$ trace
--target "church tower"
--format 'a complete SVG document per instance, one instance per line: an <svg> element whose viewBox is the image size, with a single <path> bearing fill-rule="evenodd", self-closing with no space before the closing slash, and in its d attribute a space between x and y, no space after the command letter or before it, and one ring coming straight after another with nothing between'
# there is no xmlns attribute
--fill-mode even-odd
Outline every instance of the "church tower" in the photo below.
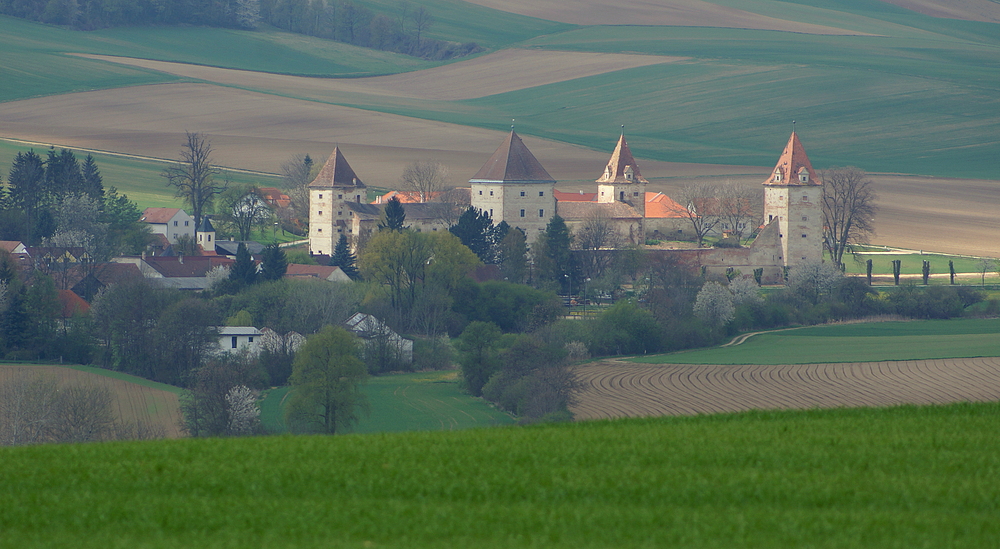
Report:
<svg viewBox="0 0 1000 549"><path fill-rule="evenodd" d="M645 194L648 181L643 178L637 164L632 155L622 132L622 134L602 176L596 180L598 184L597 202L604 203L622 202L631 206L645 219Z"/></svg>
<svg viewBox="0 0 1000 549"><path fill-rule="evenodd" d="M367 201L366 186L357 176L337 146L314 180L308 185L309 195L309 246L310 254L323 254L332 255L341 234L350 232L351 224L350 219L351 213L346 204L350 202L362 203ZM349 244L354 247L356 235L347 234Z"/></svg>
<svg viewBox="0 0 1000 549"><path fill-rule="evenodd" d="M823 257L822 234L822 205L823 183L817 176L797 134L793 131L786 146L769 178L764 183L764 224L778 223L783 262L785 266L793 266L809 262L821 262Z"/></svg>
<svg viewBox="0 0 1000 549"><path fill-rule="evenodd" d="M554 196L554 186L556 182L527 148L513 129L480 170L470 180L472 206L489 213L495 225L505 220L510 226L524 229L528 244L533 243L545 228L549 221L556 213L556 204Z"/></svg>

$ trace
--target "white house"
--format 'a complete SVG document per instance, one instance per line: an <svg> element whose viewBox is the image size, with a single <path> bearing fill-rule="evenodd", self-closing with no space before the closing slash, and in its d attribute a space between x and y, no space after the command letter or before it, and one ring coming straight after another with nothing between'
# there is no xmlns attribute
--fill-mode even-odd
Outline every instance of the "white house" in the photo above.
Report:
<svg viewBox="0 0 1000 549"><path fill-rule="evenodd" d="M178 239L182 235L187 235L195 239L195 228L193 218L180 208L162 208L150 207L145 210L140 220L149 224L153 233L163 234L171 244L176 244Z"/></svg>
<svg viewBox="0 0 1000 549"><path fill-rule="evenodd" d="M252 355L256 355L260 350L262 332L256 328L251 326L241 326L233 327L229 326L219 327L219 351L223 353L236 352L245 349Z"/></svg>
<svg viewBox="0 0 1000 549"><path fill-rule="evenodd" d="M347 329L362 339L367 347L383 345L393 349L402 363L409 364L413 362L413 341L402 337L377 318L371 315L359 312L348 319L344 324Z"/></svg>

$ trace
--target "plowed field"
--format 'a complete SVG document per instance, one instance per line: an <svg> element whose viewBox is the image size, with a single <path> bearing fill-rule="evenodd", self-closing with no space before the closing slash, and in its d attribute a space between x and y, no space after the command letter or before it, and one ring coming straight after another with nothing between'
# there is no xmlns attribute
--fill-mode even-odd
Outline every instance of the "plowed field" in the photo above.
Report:
<svg viewBox="0 0 1000 549"><path fill-rule="evenodd" d="M958 359L791 365L646 365L608 360L582 366L576 370L585 385L578 405L572 410L577 419L723 413L757 409L795 409L882 406L905 404L940 404L964 401L995 401L1000 399L1000 358L965 358Z"/></svg>
<svg viewBox="0 0 1000 549"><path fill-rule="evenodd" d="M124 422L142 422L162 428L167 438L175 438L183 436L181 429L181 417L178 394L110 377L58 366L14 364L0 364L0 385L20 375L37 376L56 379L59 384L78 384L90 386L107 386L114 396L113 406L118 418Z"/></svg>

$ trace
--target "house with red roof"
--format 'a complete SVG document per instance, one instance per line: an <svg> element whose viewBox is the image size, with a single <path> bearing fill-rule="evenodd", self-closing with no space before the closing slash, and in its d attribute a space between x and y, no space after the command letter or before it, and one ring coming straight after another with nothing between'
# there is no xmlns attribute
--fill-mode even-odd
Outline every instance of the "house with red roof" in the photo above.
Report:
<svg viewBox="0 0 1000 549"><path fill-rule="evenodd" d="M183 210L178 208L159 208L149 207L143 213L139 221L147 223L154 234L163 234L171 244L176 244L179 237L185 235L195 238L194 219Z"/></svg>

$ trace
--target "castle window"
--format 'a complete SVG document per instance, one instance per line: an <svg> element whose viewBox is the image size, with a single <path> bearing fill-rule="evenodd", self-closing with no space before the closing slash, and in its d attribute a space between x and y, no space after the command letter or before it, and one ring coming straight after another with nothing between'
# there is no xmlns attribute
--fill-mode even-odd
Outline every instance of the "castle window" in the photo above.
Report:
<svg viewBox="0 0 1000 549"><path fill-rule="evenodd" d="M480 196L483 195L483 191L481 190L479 191L478 192L478 193Z"/></svg>
<svg viewBox="0 0 1000 549"><path fill-rule="evenodd" d="M338 211L338 216L342 216L343 215L343 211Z"/></svg>
<svg viewBox="0 0 1000 549"><path fill-rule="evenodd" d="M342 194L338 194L338 199L342 199L343 197L343 195Z"/></svg>
<svg viewBox="0 0 1000 549"><path fill-rule="evenodd" d="M807 238L807 235L806 234L802 234L801 237L803 238Z"/></svg>
<svg viewBox="0 0 1000 549"><path fill-rule="evenodd" d="M489 191L489 195L492 196L494 196L494 191L490 190L492 191Z"/></svg>
<svg viewBox="0 0 1000 549"><path fill-rule="evenodd" d="M539 218L544 217L544 209L539 209Z"/></svg>
<svg viewBox="0 0 1000 549"><path fill-rule="evenodd" d="M803 195L802 198L803 201L807 201L808 199L808 195Z"/></svg>
<svg viewBox="0 0 1000 549"><path fill-rule="evenodd" d="M321 215L319 216L323 215L323 211L319 210L321 211L318 211L318 215Z"/></svg>
<svg viewBox="0 0 1000 549"><path fill-rule="evenodd" d="M323 198L323 194L321 192L319 195L318 193L318 198L321 199Z"/></svg>
<svg viewBox="0 0 1000 549"><path fill-rule="evenodd" d="M639 192L633 192L633 197L637 197L639 196Z"/></svg>
<svg viewBox="0 0 1000 549"><path fill-rule="evenodd" d="M520 217L525 217L525 211L526 210L522 209L520 211Z"/></svg>
<svg viewBox="0 0 1000 549"><path fill-rule="evenodd" d="M544 192L543 191L539 191L539 197L543 197L544 196Z"/></svg>
<svg viewBox="0 0 1000 549"><path fill-rule="evenodd" d="M802 216L801 220L804 221L808 221L808 217L806 216Z"/></svg>
<svg viewBox="0 0 1000 549"><path fill-rule="evenodd" d="M488 210L490 211L490 215L492 218L493 214L493 209Z"/></svg>
<svg viewBox="0 0 1000 549"><path fill-rule="evenodd" d="M803 169L799 174L801 182L806 183L809 181L809 173L807 170Z"/></svg>
<svg viewBox="0 0 1000 549"><path fill-rule="evenodd" d="M525 191L521 191L520 194L521 197L525 197L526 196L526 192Z"/></svg>
<svg viewBox="0 0 1000 549"><path fill-rule="evenodd" d="M781 174L779 170L775 170L772 181L776 182L780 182L781 180Z"/></svg>
<svg viewBox="0 0 1000 549"><path fill-rule="evenodd" d="M322 233L322 228L318 228L317 231L318 233Z"/></svg>

